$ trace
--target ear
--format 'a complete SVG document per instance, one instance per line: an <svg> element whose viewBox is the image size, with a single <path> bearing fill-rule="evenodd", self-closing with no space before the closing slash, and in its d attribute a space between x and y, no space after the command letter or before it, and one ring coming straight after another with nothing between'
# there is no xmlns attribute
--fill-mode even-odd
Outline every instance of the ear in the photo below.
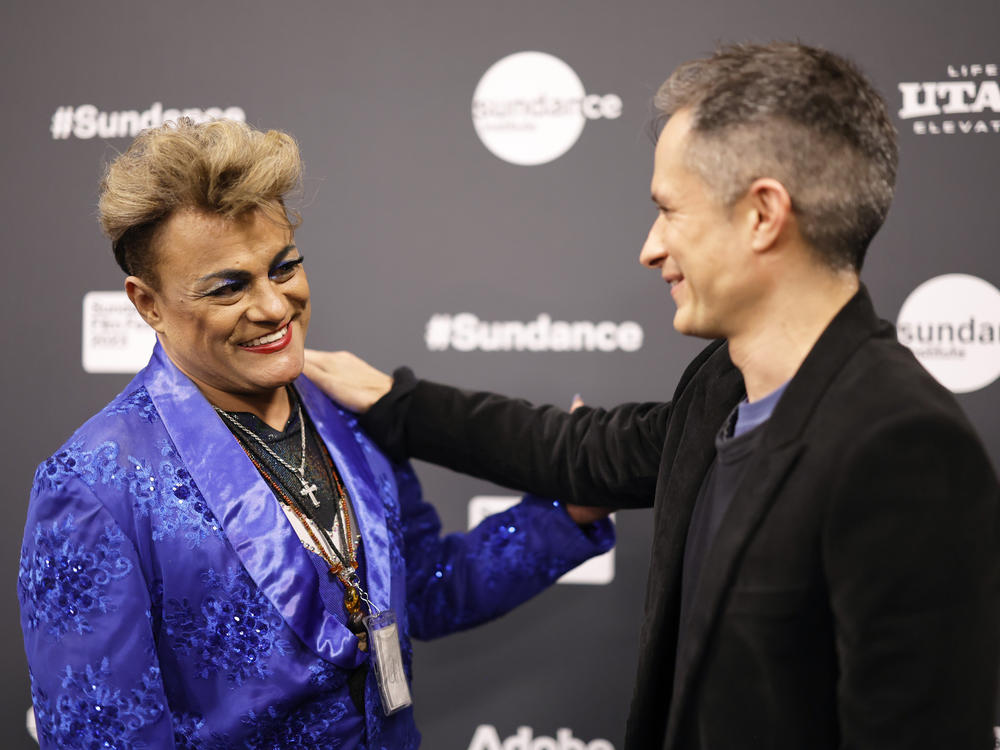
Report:
<svg viewBox="0 0 1000 750"><path fill-rule="evenodd" d="M139 314L148 325L158 332L162 332L163 320L159 308L159 296L150 284L136 276L128 276L125 281L125 290L127 295Z"/></svg>
<svg viewBox="0 0 1000 750"><path fill-rule="evenodd" d="M785 230L793 220L791 208L791 198L784 185L772 178L759 178L752 183L747 194L751 212L752 249L756 252L765 252L774 247Z"/></svg>

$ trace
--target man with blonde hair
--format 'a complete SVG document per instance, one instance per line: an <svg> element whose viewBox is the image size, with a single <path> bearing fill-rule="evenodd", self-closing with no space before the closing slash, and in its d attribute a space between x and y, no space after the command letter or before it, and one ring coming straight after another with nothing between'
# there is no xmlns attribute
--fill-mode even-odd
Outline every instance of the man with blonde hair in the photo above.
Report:
<svg viewBox="0 0 1000 750"><path fill-rule="evenodd" d="M373 445L352 416L331 404L301 372L310 313L310 287L284 199L298 185L302 161L289 135L225 120L199 124L185 120L145 132L107 169L100 201L101 221L124 273L126 294L158 337L150 362L111 403L82 426L35 474L18 574L18 596L41 748L183 748L416 749L420 742L409 691L412 668L411 638L434 638L485 622L515 607L614 541L607 520L580 528L566 505L532 497L464 534L440 535L441 523L408 464L392 462Z"/></svg>

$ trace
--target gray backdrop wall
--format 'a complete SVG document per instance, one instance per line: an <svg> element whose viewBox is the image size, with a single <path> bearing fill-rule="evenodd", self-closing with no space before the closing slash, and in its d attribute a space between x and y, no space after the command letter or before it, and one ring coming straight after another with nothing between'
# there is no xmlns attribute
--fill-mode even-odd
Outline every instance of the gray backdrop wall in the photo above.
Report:
<svg viewBox="0 0 1000 750"><path fill-rule="evenodd" d="M128 144L129 137L86 135L95 114L175 108L238 108L254 126L284 129L300 140L307 170L298 243L306 256L314 303L310 346L353 349L383 368L409 363L420 375L564 405L576 391L593 405L668 398L685 363L701 345L671 331L672 302L660 278L635 262L653 214L647 193L653 148L647 130L652 92L680 61L710 52L717 40L796 38L848 54L869 73L898 115L902 158L897 196L889 221L874 243L864 277L883 316L893 320L916 287L943 274L965 274L996 285L1000 276L996 174L1000 165L999 6L994 0L942 3L920 0L809 2L790 0L668 2L664 0L430 1L419 3L188 1L151 4L118 1L33 3L7 0L1 11L4 137L0 202L4 216L3 343L0 366L7 422L0 459L6 490L0 513L0 566L7 580L0 619L0 747L31 748L24 720L30 697L18 621L15 579L27 497L34 467L127 383L130 375L85 373L82 362L82 301L90 290L121 290L122 278L95 221L97 182L104 162ZM495 624L417 648L415 700L426 749L495 748L524 750L620 747L631 688L648 551L649 515L618 513L619 540L611 583L560 585ZM587 95L580 138L559 157L538 165L513 164L493 154L476 133L471 106L479 82L494 63L520 50L546 52L571 67ZM935 296L912 314L913 332L938 321L971 322L974 336L920 339L927 356L979 368L984 383L958 397L1000 464L1000 386L990 381L1000 369L1000 308L987 291L975 310L963 294ZM540 352L468 337L462 312L484 321L611 321L594 350L559 344L555 329ZM423 465L417 468L448 529L464 529L470 497L510 492ZM522 111L479 121L499 139L510 129L515 149L530 146L532 128L554 115L529 97ZM580 117L579 103L573 117L553 126L557 142Z"/></svg>

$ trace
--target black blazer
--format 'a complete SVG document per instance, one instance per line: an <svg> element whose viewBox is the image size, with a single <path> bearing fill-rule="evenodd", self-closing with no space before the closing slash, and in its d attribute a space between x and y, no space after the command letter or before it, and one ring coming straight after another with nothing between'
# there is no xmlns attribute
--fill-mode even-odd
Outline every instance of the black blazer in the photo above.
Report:
<svg viewBox="0 0 1000 750"><path fill-rule="evenodd" d="M991 749L1000 635L1000 546L1000 489L985 451L951 394L936 383L897 340L892 326L877 318L864 288L837 315L794 376L768 422L758 451L707 554L683 639L678 636L682 560L688 527L700 485L714 457L714 435L745 391L723 341L710 344L687 368L670 403L628 404L609 410L583 408L572 414L484 393L467 393L398 374L395 388L366 416L364 423L387 448L523 490L585 504L655 508L655 527L636 685L626 737L627 750L891 748Z"/></svg>

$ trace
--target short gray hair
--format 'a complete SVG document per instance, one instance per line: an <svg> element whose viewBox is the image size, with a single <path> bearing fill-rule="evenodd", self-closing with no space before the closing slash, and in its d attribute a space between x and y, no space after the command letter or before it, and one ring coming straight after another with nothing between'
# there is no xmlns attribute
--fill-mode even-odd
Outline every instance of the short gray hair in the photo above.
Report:
<svg viewBox="0 0 1000 750"><path fill-rule="evenodd" d="M831 267L860 269L869 243L886 218L893 195L898 159L896 133L883 99L855 65L835 53L797 43L777 42L764 45L740 44L723 47L707 58L690 61L679 66L657 92L654 103L664 120L683 108L693 114L686 159L722 202L732 206L757 178L770 177L779 180L789 192L801 235Z"/></svg>

